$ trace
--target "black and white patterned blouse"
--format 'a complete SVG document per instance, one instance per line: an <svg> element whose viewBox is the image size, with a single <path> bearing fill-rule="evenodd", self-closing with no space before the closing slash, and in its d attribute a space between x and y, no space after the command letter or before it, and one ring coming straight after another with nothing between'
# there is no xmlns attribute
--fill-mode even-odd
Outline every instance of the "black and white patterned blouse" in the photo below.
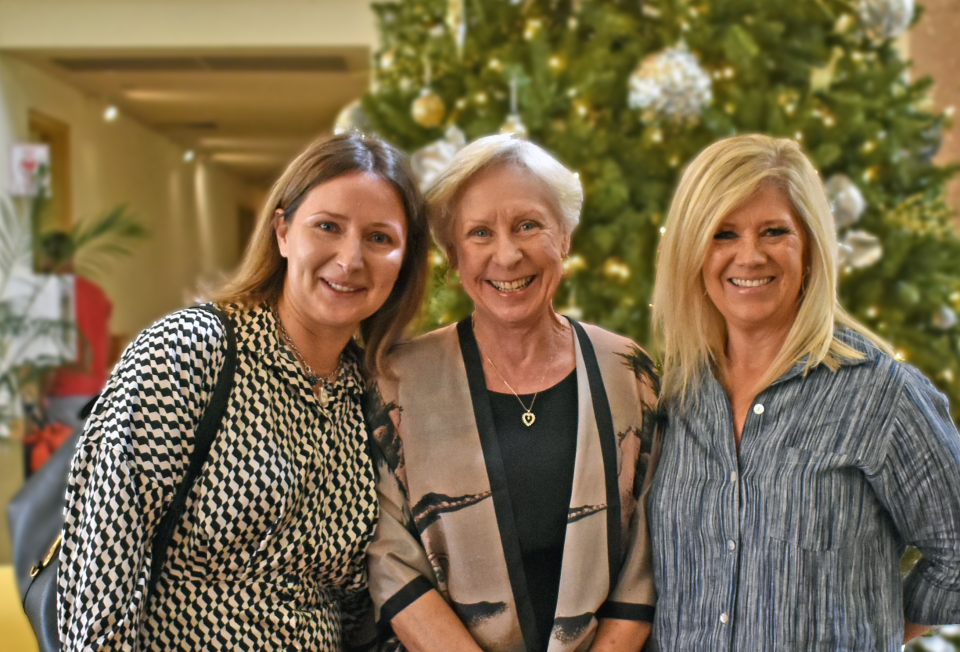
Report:
<svg viewBox="0 0 960 652"><path fill-rule="evenodd" d="M146 330L129 346L108 382L80 441L69 481L61 557L59 621L63 650L288 650L333 651L360 642L368 603L364 555L378 514L375 485L361 410L362 383L356 361L346 361L328 409L322 408L289 350L281 343L271 311L263 307L231 314L237 337L237 361L234 390L211 454L187 502L186 512L171 543L169 555L149 605L142 602L150 571L150 541L186 467L194 431L212 394L226 351L226 337L217 318L199 309L187 309L168 316Z"/></svg>
<svg viewBox="0 0 960 652"><path fill-rule="evenodd" d="M659 464L647 504L658 596L653 632L646 648L658 652L851 651L900 652L905 619L928 625L960 622L960 437L949 415L946 400L916 369L887 356L853 331L840 331L846 341L866 355L834 372L820 364L804 376L800 362L757 396L744 422L739 449L735 448L731 408L723 387L709 374L686 412L666 404L667 418ZM901 579L899 562L907 543L915 545L924 556L906 579Z"/></svg>

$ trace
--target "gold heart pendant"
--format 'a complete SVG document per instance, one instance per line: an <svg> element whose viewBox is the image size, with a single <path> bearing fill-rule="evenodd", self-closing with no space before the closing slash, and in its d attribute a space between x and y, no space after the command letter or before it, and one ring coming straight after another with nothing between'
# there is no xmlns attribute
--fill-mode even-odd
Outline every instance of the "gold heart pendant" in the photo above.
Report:
<svg viewBox="0 0 960 652"><path fill-rule="evenodd" d="M525 426L529 427L532 426L535 421L536 417L532 412L528 411L522 415L522 420Z"/></svg>

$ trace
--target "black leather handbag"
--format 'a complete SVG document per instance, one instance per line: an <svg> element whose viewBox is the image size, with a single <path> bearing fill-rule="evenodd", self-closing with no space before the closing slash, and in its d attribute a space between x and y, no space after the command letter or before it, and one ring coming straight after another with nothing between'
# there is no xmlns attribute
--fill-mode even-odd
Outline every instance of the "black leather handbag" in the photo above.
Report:
<svg viewBox="0 0 960 652"><path fill-rule="evenodd" d="M23 595L23 607L37 637L40 652L59 652L60 644L57 610L58 576L64 497L72 453L79 435L73 435L24 486L10 504L16 511L16 521L11 510L10 524L15 543L33 550L41 549L38 540L50 541L54 535L46 532L55 527L56 539L46 555L29 570L31 580ZM157 528L152 544L151 574L143 604L148 603L166 559L170 541L183 515L187 498L207 459L226 410L233 387L236 363L236 340L232 325L225 315L208 304L198 307L216 315L222 323L227 334L228 350L211 399L195 432L194 446L190 456L187 470ZM51 466L62 453L66 459L66 465ZM38 477L49 465L51 469L45 480ZM51 513L50 505L59 505L59 511ZM39 539L47 533L47 539Z"/></svg>

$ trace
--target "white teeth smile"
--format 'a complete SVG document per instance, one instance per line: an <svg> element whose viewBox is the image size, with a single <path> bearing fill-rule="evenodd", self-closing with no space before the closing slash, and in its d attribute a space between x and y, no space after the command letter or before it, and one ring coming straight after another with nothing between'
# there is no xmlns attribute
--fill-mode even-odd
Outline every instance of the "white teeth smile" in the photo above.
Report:
<svg viewBox="0 0 960 652"><path fill-rule="evenodd" d="M535 276L531 275L523 278L512 281L497 281L489 280L490 284L494 286L499 292L513 292L521 290L526 287L534 280Z"/></svg>
<svg viewBox="0 0 960 652"><path fill-rule="evenodd" d="M731 278L730 281L735 285L739 287L757 287L768 284L774 280L774 277L768 277L760 279L745 279Z"/></svg>
<svg viewBox="0 0 960 652"><path fill-rule="evenodd" d="M325 281L330 287L339 292L355 292L360 290L363 288L357 287L351 287L339 285L331 281L325 279Z"/></svg>

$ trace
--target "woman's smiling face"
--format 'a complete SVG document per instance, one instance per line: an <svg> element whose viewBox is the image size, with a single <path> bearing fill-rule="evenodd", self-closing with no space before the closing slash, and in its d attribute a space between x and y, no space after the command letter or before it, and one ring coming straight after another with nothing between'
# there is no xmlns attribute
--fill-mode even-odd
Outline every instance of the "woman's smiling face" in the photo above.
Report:
<svg viewBox="0 0 960 652"><path fill-rule="evenodd" d="M562 275L562 260L570 247L570 236L563 230L556 208L544 183L528 170L509 164L501 164L482 171L469 182L458 203L453 224L453 251L449 252L452 266L458 270L463 287L473 301L480 316L506 324L519 325L540 319L552 313L552 301Z"/></svg>
<svg viewBox="0 0 960 652"><path fill-rule="evenodd" d="M386 181L371 173L351 172L322 183L309 190L289 221L277 216L276 233L281 255L288 260L282 299L317 328L341 330L352 334L362 321L377 311L389 296L402 266L406 240L406 218L399 195Z"/></svg>
<svg viewBox="0 0 960 652"><path fill-rule="evenodd" d="M806 237L784 192L773 186L762 186L758 191L720 222L709 246L702 270L702 278L708 295L727 323L728 329L748 330L791 327L797 314L804 277Z"/></svg>

